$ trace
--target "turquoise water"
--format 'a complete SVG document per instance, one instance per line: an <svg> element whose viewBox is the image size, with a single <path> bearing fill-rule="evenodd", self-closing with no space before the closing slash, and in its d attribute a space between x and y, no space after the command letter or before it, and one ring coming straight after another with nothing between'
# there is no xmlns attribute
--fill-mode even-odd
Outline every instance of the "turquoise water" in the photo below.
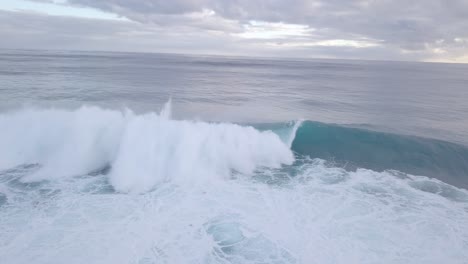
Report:
<svg viewBox="0 0 468 264"><path fill-rule="evenodd" d="M349 169L364 168L380 171L392 169L416 175L423 175L437 178L459 187L468 188L468 147L444 141L426 138L370 131L366 129L340 126L307 121L302 124L292 145L292 150L300 154L333 161L342 166Z"/></svg>
<svg viewBox="0 0 468 264"><path fill-rule="evenodd" d="M13 263L465 263L468 258L468 126L466 65L321 60L301 61L149 54L1 51L0 59L0 262Z"/></svg>

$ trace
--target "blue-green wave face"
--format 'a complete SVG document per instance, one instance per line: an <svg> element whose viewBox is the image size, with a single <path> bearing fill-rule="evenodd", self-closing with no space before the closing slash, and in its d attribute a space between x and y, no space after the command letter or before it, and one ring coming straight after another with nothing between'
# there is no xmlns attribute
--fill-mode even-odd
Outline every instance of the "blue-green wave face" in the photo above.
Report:
<svg viewBox="0 0 468 264"><path fill-rule="evenodd" d="M438 140L386 133L309 121L304 121L297 131L291 149L298 154L332 161L347 168L353 169L359 167L378 171L389 170L396 170L415 175L423 175L436 178L453 185L468 188L468 147Z"/></svg>
<svg viewBox="0 0 468 264"><path fill-rule="evenodd" d="M84 106L73 111L60 109L27 109L0 115L0 259L5 263L279 263L461 263L468 258L468 231L465 224L468 220L468 191L457 187L466 184L467 148L450 143L306 121L302 122L245 125L172 119L170 100L160 113L139 114ZM443 254L432 256L434 249L444 249ZM431 175L456 186L426 177Z"/></svg>

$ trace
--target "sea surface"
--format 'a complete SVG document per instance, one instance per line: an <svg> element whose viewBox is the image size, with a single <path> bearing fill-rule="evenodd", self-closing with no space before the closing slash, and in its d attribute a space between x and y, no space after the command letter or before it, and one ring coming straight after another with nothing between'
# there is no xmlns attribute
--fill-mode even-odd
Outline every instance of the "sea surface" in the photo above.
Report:
<svg viewBox="0 0 468 264"><path fill-rule="evenodd" d="M0 263L322 263L468 263L468 64L455 64L337 60L312 60L130 53L0 50Z"/></svg>

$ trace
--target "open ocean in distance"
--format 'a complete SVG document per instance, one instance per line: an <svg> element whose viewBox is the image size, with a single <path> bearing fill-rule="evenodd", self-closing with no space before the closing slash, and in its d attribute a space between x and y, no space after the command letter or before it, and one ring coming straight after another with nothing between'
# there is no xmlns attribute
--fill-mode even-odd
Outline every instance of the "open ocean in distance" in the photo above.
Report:
<svg viewBox="0 0 468 264"><path fill-rule="evenodd" d="M0 50L0 263L461 263L468 263L468 64L440 64L436 63L279 59L160 54Z"/></svg>

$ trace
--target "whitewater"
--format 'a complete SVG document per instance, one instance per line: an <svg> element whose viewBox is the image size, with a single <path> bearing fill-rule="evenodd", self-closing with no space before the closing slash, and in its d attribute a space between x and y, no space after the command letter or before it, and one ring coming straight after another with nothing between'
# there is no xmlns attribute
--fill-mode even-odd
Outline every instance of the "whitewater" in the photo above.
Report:
<svg viewBox="0 0 468 264"><path fill-rule="evenodd" d="M1 263L347 263L465 263L468 258L468 192L435 179L391 170L379 172L361 168L349 170L327 161L296 153L291 148L302 122L293 122L267 129L243 125L171 119L170 101L159 113L135 114L129 110L123 111L107 110L96 107L84 107L74 110L52 109L26 109L0 114L0 249Z"/></svg>
<svg viewBox="0 0 468 264"><path fill-rule="evenodd" d="M336 60L302 60L159 54L53 51L0 50L0 263L80 264L121 263L213 263L339 264L364 263L406 264L433 263L468 264L468 100L468 65L454 64Z"/></svg>

